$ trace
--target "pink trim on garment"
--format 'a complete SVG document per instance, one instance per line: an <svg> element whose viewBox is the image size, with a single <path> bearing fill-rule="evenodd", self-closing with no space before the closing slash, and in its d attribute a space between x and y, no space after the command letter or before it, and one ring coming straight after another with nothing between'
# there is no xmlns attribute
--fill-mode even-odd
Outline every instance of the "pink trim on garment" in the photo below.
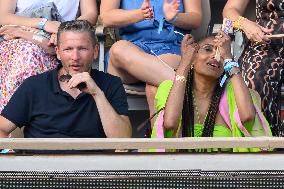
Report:
<svg viewBox="0 0 284 189"><path fill-rule="evenodd" d="M225 90L220 100L219 106L219 110L222 117L226 123L230 130L232 130L232 127L230 121L229 109L227 96L227 92Z"/></svg>
<svg viewBox="0 0 284 189"><path fill-rule="evenodd" d="M163 127L164 115L164 110L161 111L156 124L156 138L164 138L164 131ZM156 149L156 152L165 152L165 149Z"/></svg>

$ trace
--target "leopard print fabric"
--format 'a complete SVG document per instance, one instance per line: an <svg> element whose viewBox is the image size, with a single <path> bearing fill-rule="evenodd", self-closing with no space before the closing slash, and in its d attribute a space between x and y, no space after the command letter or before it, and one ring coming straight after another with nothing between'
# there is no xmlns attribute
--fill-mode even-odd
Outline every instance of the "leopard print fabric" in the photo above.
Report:
<svg viewBox="0 0 284 189"><path fill-rule="evenodd" d="M270 44L254 44L249 42L242 55L239 61L241 65L242 74L248 87L256 90L260 94L262 101L261 103L263 111L267 119L271 126L273 134L277 136L284 134L284 128L281 128L281 119L280 115L281 105L281 86L284 80L283 64L284 56L284 44L281 38L277 40L273 40ZM269 27L274 26L274 34L280 34L284 33L284 0L256 0L256 21L260 26Z"/></svg>

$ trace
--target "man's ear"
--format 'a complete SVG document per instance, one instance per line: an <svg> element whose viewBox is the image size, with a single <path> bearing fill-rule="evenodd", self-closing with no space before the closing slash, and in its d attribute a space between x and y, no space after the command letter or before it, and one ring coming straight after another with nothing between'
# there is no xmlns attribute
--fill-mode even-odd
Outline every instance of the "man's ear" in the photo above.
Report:
<svg viewBox="0 0 284 189"><path fill-rule="evenodd" d="M96 60L98 58L99 52L99 46L97 43L94 47L94 59Z"/></svg>
<svg viewBox="0 0 284 189"><path fill-rule="evenodd" d="M55 47L56 55L58 60L61 60L59 51L58 46Z"/></svg>

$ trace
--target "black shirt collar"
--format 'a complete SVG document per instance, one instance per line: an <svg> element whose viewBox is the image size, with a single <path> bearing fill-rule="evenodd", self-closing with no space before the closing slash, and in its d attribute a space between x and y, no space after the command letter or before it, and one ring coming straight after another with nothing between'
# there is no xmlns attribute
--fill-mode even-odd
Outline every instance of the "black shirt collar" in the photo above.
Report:
<svg viewBox="0 0 284 189"><path fill-rule="evenodd" d="M59 70L62 68L62 64L59 64L56 69L52 70L50 76L51 74L51 79L50 79L52 90L54 93L58 93L62 92L62 88L61 90L59 82L58 77Z"/></svg>

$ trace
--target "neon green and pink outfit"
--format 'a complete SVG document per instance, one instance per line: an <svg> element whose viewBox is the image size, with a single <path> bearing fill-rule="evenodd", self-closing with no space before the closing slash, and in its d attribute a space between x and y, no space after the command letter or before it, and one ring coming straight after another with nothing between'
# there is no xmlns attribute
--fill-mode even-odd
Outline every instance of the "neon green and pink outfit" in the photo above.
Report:
<svg viewBox="0 0 284 189"><path fill-rule="evenodd" d="M214 126L213 137L245 137L268 136L272 136L272 134L268 123L266 119L263 115L259 108L256 104L256 98L253 94L253 92L251 92L252 99L256 110L256 115L254 121L248 122L243 125L240 119L236 103L235 96L232 84L229 80L220 101L219 107L219 111L227 126L217 125ZM164 130L163 125L163 121L164 111L161 111L157 117L152 132L151 138L166 138L181 137L181 116L178 129L175 136L172 130ZM156 104L156 110L160 110L161 108L165 107L166 102L172 86L174 82L170 80L166 80L161 83L156 94L155 100ZM209 152L227 151L234 152L257 152L262 150L258 148L248 148L214 149L205 149ZM194 124L194 137L201 137L202 133L204 127L203 124ZM166 149L152 149L149 151L158 152L162 152Z"/></svg>

